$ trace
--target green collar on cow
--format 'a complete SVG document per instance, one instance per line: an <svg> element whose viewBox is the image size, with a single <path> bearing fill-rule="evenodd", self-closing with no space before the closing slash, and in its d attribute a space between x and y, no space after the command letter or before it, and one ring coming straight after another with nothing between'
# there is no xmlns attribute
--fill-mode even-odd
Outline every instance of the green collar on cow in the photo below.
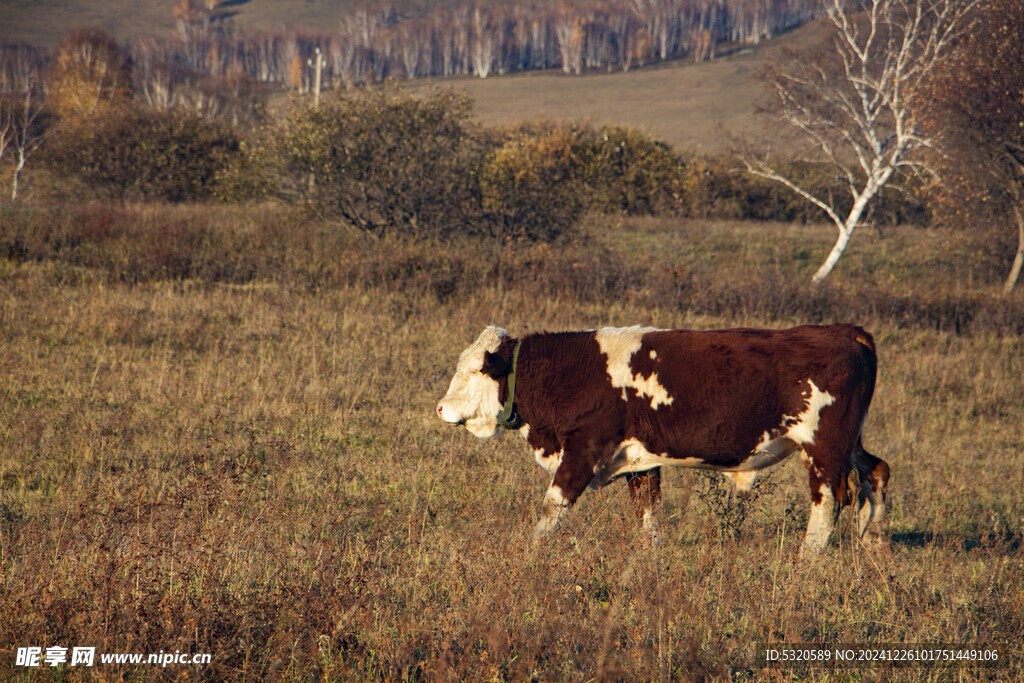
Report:
<svg viewBox="0 0 1024 683"><path fill-rule="evenodd" d="M498 424L506 429L510 430L519 429L522 425L522 421L516 409L515 402L516 373L518 357L522 341L518 341L513 351L511 364L511 368L507 376L507 396L502 409L497 418Z"/></svg>

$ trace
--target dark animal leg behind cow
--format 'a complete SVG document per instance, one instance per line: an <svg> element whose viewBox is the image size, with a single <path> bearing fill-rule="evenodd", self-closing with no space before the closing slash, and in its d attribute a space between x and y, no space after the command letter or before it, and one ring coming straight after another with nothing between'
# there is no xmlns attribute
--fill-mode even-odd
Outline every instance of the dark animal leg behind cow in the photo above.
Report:
<svg viewBox="0 0 1024 683"><path fill-rule="evenodd" d="M886 492L889 475L889 467L887 462L865 451L859 439L853 451L852 463L859 479L860 486L857 495L858 523L858 535L865 544L878 547L884 547L888 541L884 531L884 523Z"/></svg>
<svg viewBox="0 0 1024 683"><path fill-rule="evenodd" d="M643 529L653 544L657 545L659 541L659 526L655 508L661 497L661 491L660 487L661 477L660 467L645 472L628 474L626 478L631 498L636 514L641 520Z"/></svg>

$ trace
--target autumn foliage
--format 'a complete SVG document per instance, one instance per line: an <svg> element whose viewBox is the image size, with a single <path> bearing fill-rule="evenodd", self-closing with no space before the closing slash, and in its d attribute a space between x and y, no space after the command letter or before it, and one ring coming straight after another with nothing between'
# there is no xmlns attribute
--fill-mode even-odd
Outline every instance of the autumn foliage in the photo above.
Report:
<svg viewBox="0 0 1024 683"><path fill-rule="evenodd" d="M49 87L49 106L56 115L67 122L78 123L88 119L101 118L107 114L127 106L132 98L132 83L127 61L119 46L109 35L95 29L79 29L63 35L54 54L53 67L48 79Z"/></svg>
<svg viewBox="0 0 1024 683"><path fill-rule="evenodd" d="M240 155L240 142L236 134L222 123L208 121L193 113L182 111L161 111L143 107L136 107L112 114L92 124L59 129L46 152L46 162L55 172L86 187L99 196L135 200L192 201L212 198L233 160Z"/></svg>
<svg viewBox="0 0 1024 683"><path fill-rule="evenodd" d="M984 0L977 7L973 29L964 34L956 50L927 83L919 100L927 127L944 142L937 162L942 180L935 186L934 207L940 220L957 224L977 232L979 225L994 224L999 227L979 241L989 249L1001 250L1008 255L1017 249L1004 287L1007 293L1015 287L1024 261L1024 70L1020 69L1024 61L1024 13L1016 0Z"/></svg>
<svg viewBox="0 0 1024 683"><path fill-rule="evenodd" d="M489 155L481 173L481 185L485 212L494 235L505 239L513 238L550 239L571 229L582 209L576 180L581 167L578 143L570 129L554 129L532 133L515 131Z"/></svg>

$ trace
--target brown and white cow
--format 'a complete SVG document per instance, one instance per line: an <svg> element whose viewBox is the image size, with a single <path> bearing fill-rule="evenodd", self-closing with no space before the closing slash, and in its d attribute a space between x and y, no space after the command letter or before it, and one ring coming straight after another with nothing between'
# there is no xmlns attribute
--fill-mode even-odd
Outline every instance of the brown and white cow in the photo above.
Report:
<svg viewBox="0 0 1024 683"><path fill-rule="evenodd" d="M739 491L748 491L757 472L799 452L808 471L812 508L802 550L818 552L827 545L839 507L846 501L848 474L856 473L859 533L864 539L882 543L888 465L862 448L861 433L875 385L877 359L872 335L857 326L838 324L827 326L803 326L785 330L741 329L710 331L664 330L638 327L532 334L517 339L491 325L461 355L448 391L437 407L437 414L448 423L465 426L475 437L490 438L504 428L517 429L527 440L539 465L553 477L535 533L538 537L551 533L567 510L587 487L597 488L620 476L625 476L644 527L656 535L653 507L660 497L660 466L682 466L718 470L732 477Z"/></svg>

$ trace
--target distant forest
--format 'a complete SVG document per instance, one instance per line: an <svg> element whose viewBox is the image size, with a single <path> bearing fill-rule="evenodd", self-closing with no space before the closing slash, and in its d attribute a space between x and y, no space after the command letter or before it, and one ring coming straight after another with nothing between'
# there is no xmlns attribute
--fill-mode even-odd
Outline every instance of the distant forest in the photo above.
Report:
<svg viewBox="0 0 1024 683"><path fill-rule="evenodd" d="M519 3L506 6L482 2L439 7L410 18L391 8L365 8L348 12L334 29L244 33L234 30L230 18L230 0L179 0L173 10L178 29L173 38L137 37L122 46L132 71L135 90L155 106L174 106L186 92L194 94L197 87L226 79L281 84L303 90L311 88L314 58L320 50L323 88L336 88L394 78L464 75L486 76L527 70L560 68L571 75L594 70L628 69L660 61L685 58L701 61L712 58L721 43L753 43L811 20L822 6L813 0L651 0L563 2L543 5ZM20 91L47 66L49 51L26 45L0 44L0 90Z"/></svg>

